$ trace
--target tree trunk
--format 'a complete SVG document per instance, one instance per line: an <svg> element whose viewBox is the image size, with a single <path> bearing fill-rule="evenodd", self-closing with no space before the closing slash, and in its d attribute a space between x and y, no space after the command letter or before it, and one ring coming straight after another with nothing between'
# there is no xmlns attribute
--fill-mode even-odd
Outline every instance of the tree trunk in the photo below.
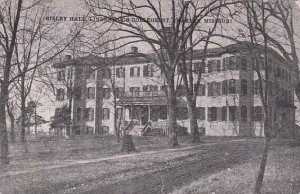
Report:
<svg viewBox="0 0 300 194"><path fill-rule="evenodd" d="M9 156L8 137L7 132L6 117L5 112L6 114L6 103L8 99L8 84L2 83L1 86L1 91L0 96L1 94L0 103L0 137L1 153L1 157L0 157L2 166L3 165L7 165L9 164L9 160L8 156Z"/></svg>
<svg viewBox="0 0 300 194"><path fill-rule="evenodd" d="M192 139L192 143L200 143L200 135L198 129L197 119L196 114L196 101L191 99L190 99L188 101L188 114L190 122L190 126Z"/></svg>
<svg viewBox="0 0 300 194"><path fill-rule="evenodd" d="M168 126L168 130L170 134L170 138L169 143L172 147L175 147L179 145L177 137L176 128L177 127L176 112L175 108L176 106L176 96L174 93L176 92L169 92L173 90L171 90L169 91L168 102L168 120L167 124Z"/></svg>
<svg viewBox="0 0 300 194"><path fill-rule="evenodd" d="M36 104L34 109L35 113L34 111L35 116L34 114L34 118L35 122L34 120L35 124L35 136L37 136L37 106Z"/></svg>
<svg viewBox="0 0 300 194"><path fill-rule="evenodd" d="M133 142L132 137L131 135L124 134L123 139L123 143L122 150L120 151L128 153L131 152L135 152L136 150Z"/></svg>
<svg viewBox="0 0 300 194"><path fill-rule="evenodd" d="M71 128L72 120L71 116L72 108L72 95L69 100L68 113L68 120L66 126L66 135L69 136L71 135Z"/></svg>
<svg viewBox="0 0 300 194"><path fill-rule="evenodd" d="M256 180L254 193L256 194L260 194L261 193L261 189L263 182L264 175L267 162L268 154L271 140L270 133L268 118L269 117L265 117L264 122L265 138L265 142L263 154L262 161L261 159L260 165L259 172Z"/></svg>
<svg viewBox="0 0 300 194"><path fill-rule="evenodd" d="M25 88L25 77L21 77L21 136L20 140L21 142L25 142L26 141L25 139L26 133L25 135L26 129L26 105Z"/></svg>
<svg viewBox="0 0 300 194"><path fill-rule="evenodd" d="M10 119L11 127L10 134L10 138L12 142L15 142L15 134L14 130L15 126L15 121L14 117L11 117Z"/></svg>

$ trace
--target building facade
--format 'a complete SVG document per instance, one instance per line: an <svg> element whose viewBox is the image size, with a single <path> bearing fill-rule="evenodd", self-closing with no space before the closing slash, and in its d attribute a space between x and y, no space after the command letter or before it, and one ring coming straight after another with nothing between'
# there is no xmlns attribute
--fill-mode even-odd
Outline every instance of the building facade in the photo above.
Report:
<svg viewBox="0 0 300 194"><path fill-rule="evenodd" d="M56 113L61 111L63 107L68 107L71 111L71 124L70 128L71 134L98 134L109 133L114 134L116 129L124 130L133 135L146 135L150 133L155 134L168 135L166 124L167 116L167 104L165 92L165 81L160 69L140 54L136 47L132 47L131 53L122 57L107 57L103 58L91 56L67 60L53 66L57 71ZM262 64L254 67L248 43L227 45L226 47L209 49L204 65L202 65L202 50L195 50L193 57L194 71L197 72L197 68L202 67L202 77L196 103L196 112L199 128L205 131L205 135L212 136L244 136L255 137L264 135L263 109L259 92L259 82L256 68L260 68L261 75L265 77L268 71L268 92L272 100L270 123L277 135L286 137L291 135L295 129L295 115L294 96L292 84L293 75L292 68L274 51L270 49L268 58L270 66L266 68ZM190 132L186 98L179 71L177 71L176 79L177 87L177 120L178 126L186 129ZM60 126L62 134L66 134L66 125Z"/></svg>

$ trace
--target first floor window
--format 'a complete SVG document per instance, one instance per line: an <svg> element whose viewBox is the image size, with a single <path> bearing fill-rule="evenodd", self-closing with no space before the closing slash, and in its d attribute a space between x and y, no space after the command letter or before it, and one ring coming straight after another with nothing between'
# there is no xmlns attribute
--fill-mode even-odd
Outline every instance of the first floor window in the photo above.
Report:
<svg viewBox="0 0 300 194"><path fill-rule="evenodd" d="M102 119L105 120L109 120L110 118L110 109L108 108L103 108L103 112Z"/></svg>

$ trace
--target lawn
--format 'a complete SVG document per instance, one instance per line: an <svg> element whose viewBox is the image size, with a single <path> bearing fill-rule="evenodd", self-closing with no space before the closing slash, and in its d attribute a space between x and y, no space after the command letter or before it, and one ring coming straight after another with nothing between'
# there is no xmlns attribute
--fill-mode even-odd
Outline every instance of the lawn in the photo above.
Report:
<svg viewBox="0 0 300 194"><path fill-rule="evenodd" d="M228 193L233 194L244 194L253 193L255 181L259 167L260 159L255 159L244 164L233 167L210 175L199 179L174 191L172 194L199 194L203 193L220 194ZM273 145L277 147L275 151L274 149L269 156L268 159L262 191L263 193L276 194L274 193L299 194L300 192L300 147L293 145L285 145L278 148L278 142L274 142Z"/></svg>

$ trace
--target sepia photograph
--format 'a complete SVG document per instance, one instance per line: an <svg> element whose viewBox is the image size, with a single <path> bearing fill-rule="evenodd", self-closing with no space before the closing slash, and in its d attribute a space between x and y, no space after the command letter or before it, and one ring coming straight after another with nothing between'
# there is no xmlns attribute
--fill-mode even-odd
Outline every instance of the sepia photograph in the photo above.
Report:
<svg viewBox="0 0 300 194"><path fill-rule="evenodd" d="M300 194L300 0L0 0L0 194L192 194Z"/></svg>

